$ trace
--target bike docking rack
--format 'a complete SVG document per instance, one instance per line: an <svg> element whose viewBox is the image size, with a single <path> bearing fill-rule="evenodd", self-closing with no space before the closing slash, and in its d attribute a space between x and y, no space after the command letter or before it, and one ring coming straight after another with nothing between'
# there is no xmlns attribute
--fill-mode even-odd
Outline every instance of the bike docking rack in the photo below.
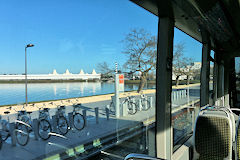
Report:
<svg viewBox="0 0 240 160"><path fill-rule="evenodd" d="M41 157L40 159L46 158L57 153L59 155L64 155L70 157L76 153L81 154L90 151L88 150L99 151L102 146L112 144L112 140L110 141L107 135L111 133L114 144L119 142L119 137L126 138L129 128L125 126L132 125L131 120L129 120L130 116L127 112L127 105L121 103L124 99L123 97L120 101L120 105L123 110L125 106L126 117L120 119L112 116L108 107L106 107L106 102L104 102L98 107L93 107L94 104L82 104L79 111L83 116L85 120L85 125L83 129L79 131L75 129L73 124L74 122L73 104L62 104L66 107L65 117L69 126L68 129L68 133L65 135L61 135L59 131L56 112L57 108L49 108L49 121L51 125L52 129L51 135L48 140L43 140L39 135L39 121L42 119L39 119L39 112L36 110L31 113L31 126L32 130L29 134L29 140L25 146L20 146L16 139L16 121L12 118L16 118L14 114L11 114L10 131L11 135L9 141L3 143L1 150L9 150L17 151L17 153L22 154L26 152L35 158ZM135 96L133 101L140 104L138 108L142 110L143 106L140 101L139 96ZM133 123L139 124L139 133L142 133L141 127L144 123L137 121ZM40 149L38 153L37 152L39 147L47 147L44 151ZM147 99L151 102L151 108L152 106L152 99L154 98L149 96ZM136 134L132 129L130 137ZM124 110L121 111L121 116L124 116ZM11 145L17 147L9 148ZM33 154L35 152L38 154L34 155ZM104 131L107 129L108 132ZM127 121L131 122L129 124ZM116 131L116 127L118 128ZM139 116L136 117L140 118Z"/></svg>
<svg viewBox="0 0 240 160"><path fill-rule="evenodd" d="M44 152L39 150L35 158L41 157L43 159L52 155L56 153L60 153L64 152L65 156L70 156L77 153L83 153L89 150L88 145L90 146L90 150L97 150L101 148L101 145L105 145L105 140L107 146L110 141L106 134L113 133L112 138L117 141L113 143L119 143L119 137L127 137L125 136L128 132L129 128L123 128L133 123L126 123L132 115L129 115L129 117L119 119L115 117L111 116L109 108L107 108L105 104L98 107L93 107L93 104L88 104L92 107L87 107L88 105L82 105L79 111L83 116L85 120L85 125L83 129L79 131L75 129L73 123L74 123L73 104L63 104L66 109L65 115L69 126L68 134L64 135L59 134L56 112L57 108L50 108L49 111L50 123L52 128L51 137L47 140L43 140L39 135L39 118L38 111L34 111L31 113L32 123L31 128L32 126L31 136L29 137L29 141L26 146L22 146L18 145L15 134L16 130L16 122L11 118L10 132L12 133L10 137L11 142L4 142L2 146L3 150L9 149L10 144L14 145L13 151L17 151L20 155L22 149L24 154L27 149L29 152L29 154L36 152L39 147L48 147ZM136 124L139 124L139 133L142 132L140 127L144 124L136 120ZM137 103L140 102L139 96L135 96L133 101ZM122 108L125 106L127 112L127 104L121 104ZM148 97L148 100L152 102L153 97ZM98 140L94 135L100 136ZM130 134L135 134L133 129ZM103 132L106 128L109 132ZM139 103L140 108L144 107ZM87 141L91 143L88 144L84 143ZM12 118L16 115L11 114ZM121 116L125 113L121 112ZM124 98L119 101L122 102ZM116 125L118 129L116 131ZM100 129L102 131L99 133ZM59 149L55 149L59 147L60 145ZM69 149L70 146L71 152ZM92 142L92 138L94 138ZM61 145L63 146L61 149ZM136 117L140 118L139 116Z"/></svg>
<svg viewBox="0 0 240 160"><path fill-rule="evenodd" d="M177 101L181 99L187 98L188 96L187 90L185 89L180 89L182 90L172 91L171 96L173 102Z"/></svg>
<svg viewBox="0 0 240 160"><path fill-rule="evenodd" d="M137 104L136 105L137 112L138 111L145 111L153 107L153 97L151 96L147 96L144 98L140 98L142 97L138 95L136 96L131 96L131 103ZM120 102L119 109L120 116L118 117L122 117L130 115L132 114L129 114L129 103L124 101L129 97L123 97L125 98L120 98L119 101ZM114 117L118 118L115 111L115 113L110 113L111 107L113 107L116 112L116 108L114 102L115 96L113 96L111 97L112 101L111 104L106 106L106 108L107 118L108 120L110 115L114 115Z"/></svg>
<svg viewBox="0 0 240 160"><path fill-rule="evenodd" d="M83 117L85 122L84 121L84 125L83 129L84 129L90 125L93 125L101 123L99 114L100 114L99 109L99 107L94 107L96 108L92 108L91 111L86 109L81 109L80 115L81 113ZM39 111L33 111L35 112L31 113L35 115L33 119L31 119L32 123L30 124L29 125L31 129L31 131L29 131L29 137L30 139L38 141L41 140L39 134L39 124L40 120L36 117L38 117L36 113ZM22 123L21 121L17 120L9 122L9 135L10 139L8 141L4 142L10 144L13 146L18 146L17 143L16 136L16 132L18 132L16 129L16 124L19 123L23 124ZM52 129L51 135L55 135L57 136L62 134L59 134L59 130L57 120L58 118L56 114L50 116L50 122ZM68 109L66 112L65 117L69 126L68 129L70 131L74 129L74 118L73 111L71 111ZM109 120L109 110L108 110L104 108L103 111L105 111L105 116L103 117L101 117L101 119ZM16 113L9 115L4 115L6 116L10 116L15 119L17 113ZM54 112L56 109L57 108L52 108L51 107L50 112ZM67 107L65 108L73 108L73 105L69 105L64 107ZM4 144L3 143L3 148L4 146ZM93 113L94 111L94 115Z"/></svg>

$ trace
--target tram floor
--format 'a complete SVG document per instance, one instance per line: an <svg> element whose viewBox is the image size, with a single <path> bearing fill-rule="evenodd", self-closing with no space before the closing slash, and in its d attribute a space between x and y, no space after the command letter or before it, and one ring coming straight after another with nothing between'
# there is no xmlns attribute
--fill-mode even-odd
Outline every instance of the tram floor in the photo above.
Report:
<svg viewBox="0 0 240 160"><path fill-rule="evenodd" d="M146 144L146 134L142 134L144 133L135 136L135 137L128 139L128 140L116 145L113 147L103 151L97 155L94 156L88 159L95 160L123 160L125 156L126 156L131 153L137 153L144 154L148 154L148 147Z"/></svg>

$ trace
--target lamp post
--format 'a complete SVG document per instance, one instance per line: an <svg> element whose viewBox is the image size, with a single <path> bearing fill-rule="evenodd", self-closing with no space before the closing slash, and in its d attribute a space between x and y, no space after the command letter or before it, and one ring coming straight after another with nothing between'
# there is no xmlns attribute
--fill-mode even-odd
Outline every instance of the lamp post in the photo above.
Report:
<svg viewBox="0 0 240 160"><path fill-rule="evenodd" d="M26 108L28 104L27 91L27 49L28 47L32 47L35 45L31 44L29 44L25 46L25 96Z"/></svg>

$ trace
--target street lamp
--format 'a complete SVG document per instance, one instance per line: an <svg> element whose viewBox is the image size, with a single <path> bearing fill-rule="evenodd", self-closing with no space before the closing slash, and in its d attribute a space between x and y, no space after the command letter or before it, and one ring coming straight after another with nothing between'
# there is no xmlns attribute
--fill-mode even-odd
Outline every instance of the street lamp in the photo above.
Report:
<svg viewBox="0 0 240 160"><path fill-rule="evenodd" d="M27 44L25 47L25 96L26 108L28 104L27 93L27 49L28 47L32 47L35 45L31 44Z"/></svg>

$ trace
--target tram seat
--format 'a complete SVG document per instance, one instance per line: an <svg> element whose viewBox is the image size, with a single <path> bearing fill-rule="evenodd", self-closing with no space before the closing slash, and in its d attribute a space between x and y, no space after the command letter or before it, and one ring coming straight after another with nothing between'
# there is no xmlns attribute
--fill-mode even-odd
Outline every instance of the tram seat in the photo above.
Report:
<svg viewBox="0 0 240 160"><path fill-rule="evenodd" d="M232 120L231 115L227 110L223 109L207 109L200 111L200 112L197 118L195 127L194 132L194 158L192 159L232 159L233 134L232 125Z"/></svg>
<svg viewBox="0 0 240 160"><path fill-rule="evenodd" d="M232 138L233 142L235 142L236 128L236 123L234 114L231 109L227 107L214 106L212 107L210 108L212 109L208 109L208 112L204 112L204 114L216 114L216 111L220 110L224 110L224 111L228 112L231 120L232 126ZM217 114L221 114L226 115L224 114L226 113L220 112Z"/></svg>
<svg viewBox="0 0 240 160"><path fill-rule="evenodd" d="M236 150L235 159L238 160L240 159L240 119L239 117L236 127L237 125L236 130L236 144L235 142L236 147L235 145Z"/></svg>

